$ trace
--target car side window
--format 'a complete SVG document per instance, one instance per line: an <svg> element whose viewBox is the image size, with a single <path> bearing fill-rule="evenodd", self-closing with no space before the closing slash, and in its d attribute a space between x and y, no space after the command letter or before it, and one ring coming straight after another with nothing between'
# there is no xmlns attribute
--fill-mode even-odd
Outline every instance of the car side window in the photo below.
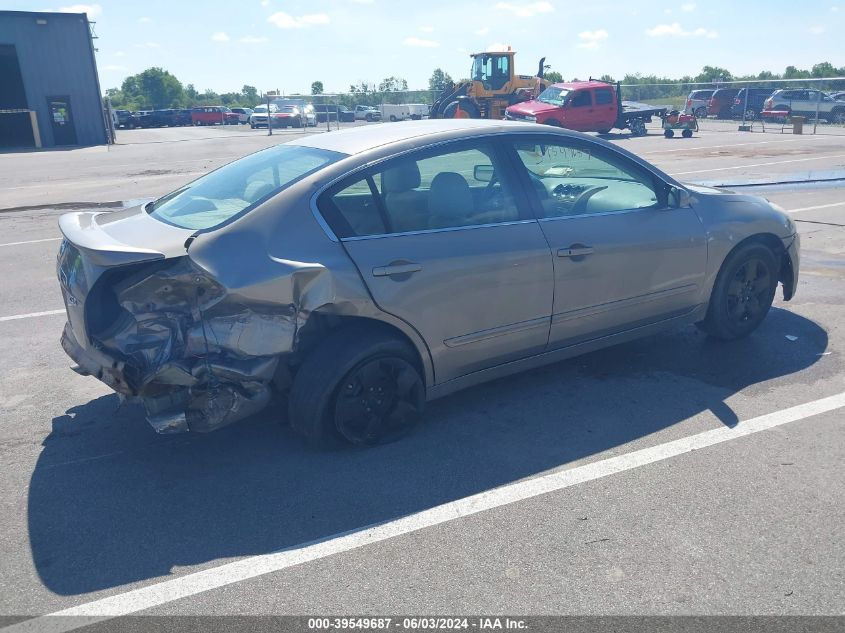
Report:
<svg viewBox="0 0 845 633"><path fill-rule="evenodd" d="M542 218L555 218L617 212L658 207L660 199L652 176L625 158L602 150L571 144L565 141L550 141L540 139L525 142L519 141L514 143L517 155L527 170L533 188L539 199Z"/></svg>
<svg viewBox="0 0 845 633"><path fill-rule="evenodd" d="M471 147L464 146L456 150L413 155L392 160L369 170L351 181L345 181L326 192L318 201L318 208L338 237L356 237L465 227L514 221L522 219L508 179L504 177L498 156L492 147L485 144L477 144Z"/></svg>
<svg viewBox="0 0 845 633"><path fill-rule="evenodd" d="M613 94L611 90L607 88L600 88L595 91L595 97L596 105L605 105L613 103Z"/></svg>
<svg viewBox="0 0 845 633"><path fill-rule="evenodd" d="M572 107L581 107L588 106L592 105L591 91L587 90L576 92L570 103Z"/></svg>

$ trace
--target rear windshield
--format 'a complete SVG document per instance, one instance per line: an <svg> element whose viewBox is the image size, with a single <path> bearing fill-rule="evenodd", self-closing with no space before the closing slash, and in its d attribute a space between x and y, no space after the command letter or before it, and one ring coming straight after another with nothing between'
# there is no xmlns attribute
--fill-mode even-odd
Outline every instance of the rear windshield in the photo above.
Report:
<svg viewBox="0 0 845 633"><path fill-rule="evenodd" d="M208 230L219 226L248 210L265 199L276 194L310 174L345 157L343 154L320 149L299 146L279 145L245 157L212 172L148 205L147 210L153 218L178 227L199 230Z"/></svg>

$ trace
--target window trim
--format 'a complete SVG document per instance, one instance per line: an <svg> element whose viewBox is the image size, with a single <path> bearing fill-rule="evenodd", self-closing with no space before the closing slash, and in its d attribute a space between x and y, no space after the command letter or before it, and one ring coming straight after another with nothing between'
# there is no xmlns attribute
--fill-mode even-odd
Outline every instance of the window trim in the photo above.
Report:
<svg viewBox="0 0 845 633"><path fill-rule="evenodd" d="M628 214L626 213L669 209L668 190L671 185L649 169L645 168L621 153L617 154L621 160L625 161L632 166L634 171L649 180L657 196L657 202L654 206L588 213L570 216L545 217L542 203L531 181L529 170L519 156L517 150L508 139L504 139L503 151L508 151L515 170L519 175L524 196L529 200L533 212L538 222L542 222L611 215ZM572 149L589 151L600 159L604 160L604 156L614 154L613 150L577 138L552 135L534 132L526 135L529 141L535 139L539 142L545 140L547 144L563 144Z"/></svg>
<svg viewBox="0 0 845 633"><path fill-rule="evenodd" d="M327 232L332 241L340 242L434 233L446 231L463 230L536 222L537 218L529 199L525 196L520 174L512 174L514 165L501 141L502 134L484 134L475 136L443 141L420 148L415 148L362 165L330 182L315 193L311 198L311 209L318 222ZM319 206L326 195L330 197L339 191L359 180L370 180L374 183L374 175L390 167L390 163L412 158L416 160L421 160L453 151L460 152L463 148L480 150L479 145L487 144L492 150L494 157L501 165L509 186L519 218L500 222L416 230L381 234L340 236ZM383 206L383 201L381 191L377 197L370 191L378 208Z"/></svg>

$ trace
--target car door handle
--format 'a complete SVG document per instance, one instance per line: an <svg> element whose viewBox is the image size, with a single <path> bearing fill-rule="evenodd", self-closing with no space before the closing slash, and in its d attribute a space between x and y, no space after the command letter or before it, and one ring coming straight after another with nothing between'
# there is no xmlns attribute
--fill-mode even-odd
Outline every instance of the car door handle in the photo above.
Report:
<svg viewBox="0 0 845 633"><path fill-rule="evenodd" d="M558 249L557 254L558 257L581 257L593 254L595 249L593 247L578 245L574 245L567 248Z"/></svg>
<svg viewBox="0 0 845 633"><path fill-rule="evenodd" d="M404 262L400 263L396 262L385 266L374 267L372 271L372 275L376 277L398 275L408 275L422 270L422 266L420 264L412 262Z"/></svg>

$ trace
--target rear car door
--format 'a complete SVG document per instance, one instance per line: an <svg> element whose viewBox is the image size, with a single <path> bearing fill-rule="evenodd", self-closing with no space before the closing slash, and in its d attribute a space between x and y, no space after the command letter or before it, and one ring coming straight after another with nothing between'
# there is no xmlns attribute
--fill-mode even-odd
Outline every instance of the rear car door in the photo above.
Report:
<svg viewBox="0 0 845 633"><path fill-rule="evenodd" d="M668 186L655 175L627 157L595 143L556 136L521 136L512 142L516 163L525 167L524 180L552 251L555 271L555 291L549 347L562 347L690 313L702 302L707 253L704 227L691 207L667 207Z"/></svg>
<svg viewBox="0 0 845 633"><path fill-rule="evenodd" d="M596 124L595 129L600 130L608 130L614 127L616 121L617 111L617 106L615 96L613 91L610 87L604 88L597 88L594 92L594 98L595 102L594 107Z"/></svg>
<svg viewBox="0 0 845 633"><path fill-rule="evenodd" d="M432 355L437 383L543 351L547 345L554 283L553 266L549 247L536 219L516 193L521 188L512 181L494 144L485 140L445 145L395 158L362 171L333 186L319 198L318 207L356 265L379 308L407 322L423 336Z"/></svg>

